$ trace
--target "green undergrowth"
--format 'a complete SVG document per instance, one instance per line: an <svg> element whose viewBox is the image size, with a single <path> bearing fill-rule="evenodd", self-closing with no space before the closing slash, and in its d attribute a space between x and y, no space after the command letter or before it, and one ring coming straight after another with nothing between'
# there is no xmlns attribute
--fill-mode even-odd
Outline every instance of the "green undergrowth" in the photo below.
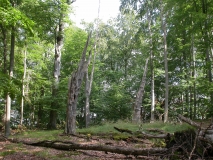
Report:
<svg viewBox="0 0 213 160"><path fill-rule="evenodd" d="M127 133L121 133L114 129L114 127L120 128L121 129L125 129L133 132L134 133L138 131L145 131L148 129L158 129L162 130L166 132L173 133L179 131L188 130L186 129L192 128L191 126L185 123L181 124L175 124L159 122L151 123L135 124L128 122L119 121L115 123L112 123L108 122L101 125L94 126L88 127L90 128L77 129L77 134L83 134L88 135L88 134L92 136L95 135L102 136L103 138L106 136L117 136L117 137L122 134L121 138L122 137L126 137L126 135L130 135ZM64 131L62 130L30 130L17 134L16 135L10 137L15 138L28 138L38 140L66 140L67 136L60 136L62 135ZM114 139L118 139L120 138L116 138Z"/></svg>
<svg viewBox="0 0 213 160"><path fill-rule="evenodd" d="M29 158L36 159L36 157L40 157L45 159L58 160L58 159L63 160L68 160L72 159L69 157L81 154L80 152L76 151L68 151L58 152L54 151L54 154L52 154L53 152L48 148L34 149L30 150L27 146L20 143L10 143L12 144L7 144L4 148L4 150L0 152L0 159L4 159L2 158L9 155L13 155L13 158L9 158L12 159L16 159L16 154L23 155L29 155Z"/></svg>
<svg viewBox="0 0 213 160"><path fill-rule="evenodd" d="M192 128L190 125L184 123L182 124L175 124L159 122L151 123L135 124L128 122L119 121L115 123L112 123L108 122L101 125L94 126L88 127L90 128L77 129L76 134L82 134L86 136L84 137L91 136L98 136L101 138L108 138L113 139L117 141L123 140L127 140L127 139L135 136L137 137L135 133L140 133L140 131L147 132L148 132L148 129L158 129L162 130L166 132L172 133L185 130ZM64 130L25 130L9 137L11 138L36 141L49 140L60 140L64 141L68 140L72 140L72 136L66 136L63 134ZM47 151L49 150L47 149L39 151L32 153L38 156L43 157L47 159L59 159L64 160L68 159L71 155L77 155L80 153L76 151L69 152L71 151L64 152L57 155L53 155ZM0 157L17 153L32 154L31 151L26 149L23 144L19 143L21 144L12 144L8 145L2 153L0 153ZM153 148L154 147L165 147L165 140L163 139L150 139ZM121 133L114 129L114 127L134 132L132 136L131 134L125 132ZM141 147L141 145L145 145L142 147L146 147L146 144L136 143L136 147Z"/></svg>
<svg viewBox="0 0 213 160"><path fill-rule="evenodd" d="M102 125L89 127L89 128L80 129L79 128L78 133L85 134L97 135L106 134L114 134L119 132L114 129L114 127L116 127L122 129L126 129L132 131L133 133L137 131L145 131L148 129L159 129L169 133L173 133L179 131L188 130L186 129L192 128L191 126L185 123L179 124L165 123L161 122L149 123L135 124L126 122L118 121L120 122L112 123L106 123Z"/></svg>
<svg viewBox="0 0 213 160"><path fill-rule="evenodd" d="M16 134L12 136L9 137L12 138L17 138L24 139L29 138L27 139L42 140L59 140L65 138L65 136L59 136L64 132L61 130L29 130L25 131L21 133Z"/></svg>
<svg viewBox="0 0 213 160"><path fill-rule="evenodd" d="M187 130L193 128L193 127L185 123L180 124L179 122L178 124L170 123L156 122L154 123L146 123L141 125L142 130L151 129L149 128L155 129L159 129L169 133L174 133L174 132Z"/></svg>

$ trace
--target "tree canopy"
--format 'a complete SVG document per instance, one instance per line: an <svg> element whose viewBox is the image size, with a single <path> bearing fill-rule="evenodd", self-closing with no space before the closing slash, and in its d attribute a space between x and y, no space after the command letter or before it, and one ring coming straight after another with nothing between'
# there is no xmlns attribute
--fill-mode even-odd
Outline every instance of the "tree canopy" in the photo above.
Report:
<svg viewBox="0 0 213 160"><path fill-rule="evenodd" d="M92 31L91 39L88 45L84 61L89 59L89 51L93 57L96 52L96 61L91 61L88 67L88 75L92 74L94 62L94 74L89 102L90 106L90 125L99 124L106 121L133 120L136 98L145 69L146 59L149 58L143 95L139 108L140 117L139 122L159 120L173 120L179 113L192 119L207 119L213 116L213 91L212 74L213 46L212 31L213 5L210 0L196 0L192 1L180 0L121 0L120 13L115 17L110 19L105 23L101 19L97 19L90 23L83 23L84 29L75 26L69 16L72 11L72 5L75 1L55 0L0 0L0 99L0 114L2 121L5 113L6 95L9 94L12 100L11 127L16 127L19 122L21 109L20 110L21 99L24 98L23 124L29 127L35 127L46 128L52 121L50 112L55 113L55 128L65 128L68 93L68 83L69 79L77 69L87 39L87 35ZM77 127L86 127L85 110L86 96L85 87L87 78L83 78L79 91L76 112L76 121ZM14 67L13 76L10 77L9 72L13 39L14 41ZM56 67L56 59L58 55L61 59L57 61L59 68ZM59 71L56 79L54 74ZM26 71L23 67L26 62ZM96 47L93 46L97 40Z"/></svg>

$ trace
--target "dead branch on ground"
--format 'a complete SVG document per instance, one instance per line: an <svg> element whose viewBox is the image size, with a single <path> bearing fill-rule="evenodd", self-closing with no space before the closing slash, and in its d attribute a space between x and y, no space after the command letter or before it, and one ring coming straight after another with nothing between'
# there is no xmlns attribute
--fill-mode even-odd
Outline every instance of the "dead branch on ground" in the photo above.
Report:
<svg viewBox="0 0 213 160"><path fill-rule="evenodd" d="M113 146L97 144L81 144L69 141L46 141L32 142L21 140L13 139L9 139L11 142L16 143L22 143L28 145L44 147L57 149L62 150L75 150L79 149L82 150L86 150L101 151L115 153L127 155L132 155L136 156L138 155L147 156L152 155L159 156L166 153L168 149L164 148L151 148L137 149L128 147L118 146Z"/></svg>

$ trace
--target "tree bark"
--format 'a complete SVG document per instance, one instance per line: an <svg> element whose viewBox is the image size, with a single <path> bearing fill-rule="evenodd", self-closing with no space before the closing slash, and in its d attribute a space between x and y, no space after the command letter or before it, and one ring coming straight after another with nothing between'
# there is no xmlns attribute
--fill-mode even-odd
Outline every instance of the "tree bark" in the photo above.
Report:
<svg viewBox="0 0 213 160"><path fill-rule="evenodd" d="M13 76L14 64L14 60L15 44L15 27L13 26L11 30L11 44L10 59L9 75L10 78L14 77ZM11 106L11 102L10 93L7 93L6 110L6 114L5 129L5 135L7 138L10 134L10 118Z"/></svg>
<svg viewBox="0 0 213 160"><path fill-rule="evenodd" d="M5 27L1 24L0 25L2 32L3 38L2 36L3 46L3 61L4 59L3 64L3 73L5 73L6 75L7 71L7 53L8 49L7 38L7 31Z"/></svg>
<svg viewBox="0 0 213 160"><path fill-rule="evenodd" d="M143 75L139 90L138 91L136 97L136 99L134 105L133 118L133 122L136 123L140 123L141 119L141 110L143 97L145 84L146 80L146 75L148 62L149 58L148 59L147 57L146 62Z"/></svg>
<svg viewBox="0 0 213 160"><path fill-rule="evenodd" d="M62 12L59 21L59 23L56 29L55 42L55 50L54 67L54 71L53 75L54 79L52 90L52 93L53 101L51 104L51 108L49 118L50 116L48 127L48 129L56 129L57 117L57 110L59 106L58 101L56 100L58 92L58 88L60 75L61 65L61 53L63 45L64 38L63 34L64 28L64 16Z"/></svg>
<svg viewBox="0 0 213 160"><path fill-rule="evenodd" d="M7 30L1 23L0 25L2 32L3 38L2 36L3 46L3 70L2 70L5 75L7 75L7 54L8 50L7 35ZM5 104L5 110L4 108L5 114L4 113L3 117L1 117L2 124L5 124L6 118L6 108L7 104ZM7 94L5 97L5 102L7 102Z"/></svg>
<svg viewBox="0 0 213 160"><path fill-rule="evenodd" d="M149 155L155 156L165 154L168 150L165 148L152 148L138 149L127 147L115 146L101 145L83 144L79 144L72 142L54 141L50 141L32 142L21 141L15 140L10 140L13 142L20 143L20 142L28 145L39 146L44 147L53 148L61 150L75 150L77 149L84 150L103 151L108 152L122 154L127 155L131 155L138 156L136 155L151 156Z"/></svg>
<svg viewBox="0 0 213 160"><path fill-rule="evenodd" d="M76 112L78 96L83 79L83 78L88 67L88 64L89 60L87 61L86 62L86 57L87 47L88 47L91 35L91 32L88 36L87 41L83 50L81 59L79 63L77 71L73 73L71 78L69 79L68 90L68 95L67 114L65 130L65 133L70 134L75 134L76 128ZM88 58L90 59L90 57Z"/></svg>
<svg viewBox="0 0 213 160"><path fill-rule="evenodd" d="M165 75L165 100L164 115L164 122L167 122L168 120L168 102L169 90L168 83L169 85L168 72L168 66L167 53L168 55L167 50L167 36L166 25L163 8L163 4L162 0L161 1L161 22L163 33L164 49L164 59Z"/></svg>
<svg viewBox="0 0 213 160"><path fill-rule="evenodd" d="M26 66L27 68L26 64L27 54L27 50L25 47L24 52L24 58L23 62L24 66L24 71L22 79L22 90L21 105L21 113L20 111L21 116L20 121L20 125L24 124L23 123L23 116L24 102L25 91L25 87L26 73Z"/></svg>
<svg viewBox="0 0 213 160"><path fill-rule="evenodd" d="M90 122L90 115L91 117L90 110L90 98L92 85L94 74L95 69L95 65L97 49L98 33L99 25L99 21L100 5L100 0L99 0L98 15L97 20L96 37L94 45L94 51L93 62L92 69L90 77L90 80L89 78L88 69L87 67L86 76L86 86L85 91L86 95L85 110L85 124L86 128L89 126ZM89 60L88 64L89 66L90 60L89 58L88 62ZM90 54L91 56L91 53Z"/></svg>
<svg viewBox="0 0 213 160"><path fill-rule="evenodd" d="M200 127L202 126L198 124L188 118L185 117L179 114L178 113L178 118L179 118L183 121L195 127L203 129L205 128Z"/></svg>
<svg viewBox="0 0 213 160"><path fill-rule="evenodd" d="M153 51L153 47L152 32L151 26L152 24L152 6L149 11L147 16L148 22L149 35L150 39L149 41L150 49L150 62L151 78L151 117L150 122L154 122L154 118L155 104L155 99L154 84L154 72L153 57L154 59ZM153 2L151 0L151 6Z"/></svg>
<svg viewBox="0 0 213 160"><path fill-rule="evenodd" d="M87 128L89 126L90 120L90 96L91 90L90 85L92 82L93 81L89 80L88 69L86 72L86 77L85 92L86 97L85 104L85 108L84 112L86 113L84 113L85 119L85 127Z"/></svg>

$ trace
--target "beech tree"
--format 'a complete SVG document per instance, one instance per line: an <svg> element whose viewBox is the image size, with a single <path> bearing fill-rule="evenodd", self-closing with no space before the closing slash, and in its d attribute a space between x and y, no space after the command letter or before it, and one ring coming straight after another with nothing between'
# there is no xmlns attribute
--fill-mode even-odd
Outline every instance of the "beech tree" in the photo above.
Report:
<svg viewBox="0 0 213 160"><path fill-rule="evenodd" d="M4 1L1 4L1 9L0 16L2 17L3 21L1 22L2 30L2 31L4 35L4 52L5 61L4 63L6 67L7 46L6 37L6 27L9 27L11 31L10 33L11 38L10 39L10 51L9 72L8 70L10 81L13 77L14 67L15 47L16 28L19 27L23 27L21 28L27 29L32 31L32 28L33 22L29 19L18 9L17 10L17 5L20 5L20 1L16 2L12 1L10 2L6 0L2 0ZM10 118L11 102L11 98L10 96L11 94L8 90L7 92L6 101L6 105L5 109L6 113L5 126L5 135L7 138L10 134ZM18 27L18 24L19 20L20 21L19 25Z"/></svg>

